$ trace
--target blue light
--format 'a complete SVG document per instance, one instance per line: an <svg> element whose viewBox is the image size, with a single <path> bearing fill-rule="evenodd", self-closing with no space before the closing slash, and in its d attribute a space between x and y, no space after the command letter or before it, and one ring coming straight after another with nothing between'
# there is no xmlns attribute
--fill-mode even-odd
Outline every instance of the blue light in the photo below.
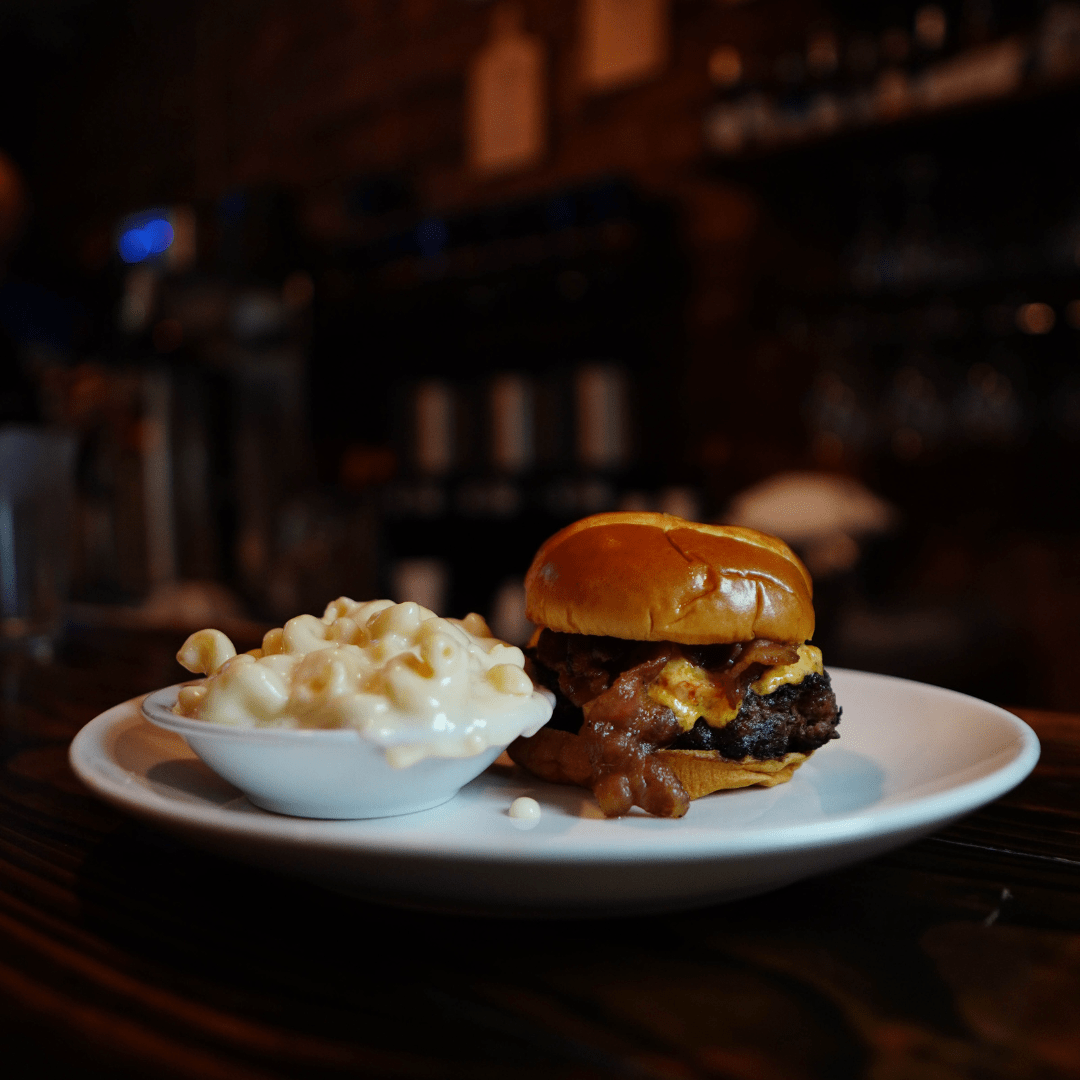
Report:
<svg viewBox="0 0 1080 1080"><path fill-rule="evenodd" d="M161 254L173 243L174 233L172 227L166 219L153 219L144 226L142 232L147 236L150 254Z"/></svg>
<svg viewBox="0 0 1080 1080"><path fill-rule="evenodd" d="M122 259L129 264L143 261L149 254L149 246L148 239L141 229L132 229L121 234L119 241L119 252Z"/></svg>
<svg viewBox="0 0 1080 1080"><path fill-rule="evenodd" d="M426 258L435 258L442 252L449 240L449 230L444 222L436 218L430 218L417 225L415 232L415 237L422 256Z"/></svg>
<svg viewBox="0 0 1080 1080"><path fill-rule="evenodd" d="M145 222L139 227L130 228L121 233L118 243L119 254L125 263L141 262L154 255L159 255L168 249L174 238L174 232L168 221L162 218L154 218Z"/></svg>

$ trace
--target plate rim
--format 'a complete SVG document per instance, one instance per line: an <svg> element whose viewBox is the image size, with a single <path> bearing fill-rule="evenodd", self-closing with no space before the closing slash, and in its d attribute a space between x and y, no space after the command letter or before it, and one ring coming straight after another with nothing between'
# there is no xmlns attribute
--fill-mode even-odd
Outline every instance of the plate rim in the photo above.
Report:
<svg viewBox="0 0 1080 1080"><path fill-rule="evenodd" d="M135 781L133 773L123 782L92 762L93 752L113 770L126 770L106 753L106 736L123 725L148 724L139 709L145 694L115 705L86 724L73 738L68 754L72 770L94 794L138 818L157 822L167 829L329 851L346 851L375 858L406 858L416 860L466 859L475 862L568 863L599 865L641 861L656 863L739 858L819 849L874 840L890 834L917 833L958 818L1003 795L1025 779L1035 767L1041 750L1037 735L1025 721L1004 708L960 692L894 676L830 667L831 674L924 689L991 711L1010 725L1020 744L1010 758L991 772L947 789L888 806L863 808L830 818L776 828L745 829L731 833L718 833L716 846L703 844L704 831L698 828L680 835L675 831L684 819L670 822L673 831L661 846L652 840L635 851L633 845L595 850L579 837L571 845L494 847L489 836L474 844L462 843L460 837L444 848L437 842L420 845L408 837L348 831L365 822L291 818L265 812L223 813L221 808L168 799L164 794Z"/></svg>

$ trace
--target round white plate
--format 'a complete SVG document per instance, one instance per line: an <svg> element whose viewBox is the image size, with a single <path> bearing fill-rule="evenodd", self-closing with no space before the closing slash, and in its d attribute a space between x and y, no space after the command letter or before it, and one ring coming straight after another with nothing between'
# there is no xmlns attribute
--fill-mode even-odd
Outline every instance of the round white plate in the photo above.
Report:
<svg viewBox="0 0 1080 1080"><path fill-rule="evenodd" d="M637 812L620 819L604 820L584 789L548 784L499 762L440 807L400 817L354 821L328 821L283 817L258 809L201 762L178 735L154 727L140 716L138 700L116 706L86 725L71 744L70 764L86 785L110 803L198 845L259 866L294 874L364 897L448 910L518 914L576 915L677 909L748 896L884 852L927 834L1009 791L1031 772L1039 756L1038 738L1024 722L1002 709L956 692L885 676L835 669L830 672L843 713L839 739L823 747L784 785L718 793L694 802L682 820L656 819ZM522 822L507 815L512 800L523 795L534 797L543 809L538 822Z"/></svg>

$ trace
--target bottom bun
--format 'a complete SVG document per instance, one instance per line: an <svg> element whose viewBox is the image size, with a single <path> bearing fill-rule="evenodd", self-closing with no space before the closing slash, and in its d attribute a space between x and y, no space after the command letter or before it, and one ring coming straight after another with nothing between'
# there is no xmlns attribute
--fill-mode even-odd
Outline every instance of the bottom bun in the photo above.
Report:
<svg viewBox="0 0 1080 1080"><path fill-rule="evenodd" d="M778 759L758 759L747 757L739 760L722 757L716 750L659 749L652 754L673 771L692 801L716 791L759 785L769 787L789 781L797 768L809 758L809 754L791 752ZM545 726L533 737L517 739L508 749L510 759L542 779L556 783L571 783L589 788L593 769L584 741L574 734Z"/></svg>
<svg viewBox="0 0 1080 1080"><path fill-rule="evenodd" d="M809 755L792 752L779 759L760 760L748 757L739 761L721 757L716 750L656 750L653 754L675 773L692 801L719 790L735 789L756 785L769 787L789 781L796 769L808 759Z"/></svg>

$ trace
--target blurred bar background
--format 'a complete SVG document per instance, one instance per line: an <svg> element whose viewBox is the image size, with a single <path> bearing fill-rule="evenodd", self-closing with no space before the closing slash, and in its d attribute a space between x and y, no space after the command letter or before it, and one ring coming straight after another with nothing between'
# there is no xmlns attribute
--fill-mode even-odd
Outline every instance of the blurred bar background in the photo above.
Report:
<svg viewBox="0 0 1080 1080"><path fill-rule="evenodd" d="M0 7L0 425L54 429L76 442L68 620L187 627L278 621L342 595L418 600L448 615L478 610L510 641L527 638L521 577L540 541L571 519L606 509L651 509L763 528L790 540L816 575L820 643L829 662L937 682L999 701L1080 709L1073 659L1080 647L1080 4L974 0L937 4L791 0L396 0L240 0L227 4L149 0L40 0ZM14 642L24 623L5 613L4 634Z"/></svg>

